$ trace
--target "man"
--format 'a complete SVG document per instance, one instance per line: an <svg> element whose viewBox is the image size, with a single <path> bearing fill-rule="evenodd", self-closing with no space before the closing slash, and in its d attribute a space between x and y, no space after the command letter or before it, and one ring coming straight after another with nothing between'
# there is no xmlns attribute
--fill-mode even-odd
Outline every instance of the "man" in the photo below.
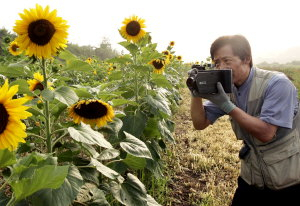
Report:
<svg viewBox="0 0 300 206"><path fill-rule="evenodd" d="M235 35L231 36L223 36L215 40L211 46L210 51L212 59L215 63L216 69L231 69L233 81L233 92L230 96L226 95L221 84L217 83L218 93L214 94L199 94L196 90L191 89L192 96L191 103L191 116L195 129L202 130L213 123L220 117L227 114L230 118L233 130L239 140L243 140L244 145L241 149L239 155L241 162L241 171L238 180L238 186L232 201L232 206L259 205L300 205L300 139L299 135L300 125L300 116L298 110L298 105L297 90L290 80L282 73L264 70L253 67L251 49L249 43L245 37L240 35ZM202 98L209 100L202 104ZM192 71L190 75L196 74Z"/></svg>

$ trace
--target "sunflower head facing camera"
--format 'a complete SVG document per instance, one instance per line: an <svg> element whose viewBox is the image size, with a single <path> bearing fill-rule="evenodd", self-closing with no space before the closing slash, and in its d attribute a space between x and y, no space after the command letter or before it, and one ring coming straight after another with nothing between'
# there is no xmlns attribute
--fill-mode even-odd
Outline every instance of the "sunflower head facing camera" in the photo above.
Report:
<svg viewBox="0 0 300 206"><path fill-rule="evenodd" d="M186 84L191 91L195 90L200 94L210 94L217 93L218 91L217 86L217 82L219 82L222 84L223 88L226 93L231 93L232 91L232 70L230 69L214 69L206 70L207 67L211 67L211 65L199 65L195 64L197 65L192 65L192 67L188 74L189 74L189 76L186 82Z"/></svg>

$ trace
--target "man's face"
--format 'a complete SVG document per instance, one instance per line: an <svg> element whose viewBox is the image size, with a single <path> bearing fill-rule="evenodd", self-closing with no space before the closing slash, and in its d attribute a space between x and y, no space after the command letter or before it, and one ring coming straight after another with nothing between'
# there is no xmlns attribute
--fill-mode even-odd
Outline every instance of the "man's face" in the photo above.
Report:
<svg viewBox="0 0 300 206"><path fill-rule="evenodd" d="M237 86L238 86L242 85L247 78L249 74L250 69L249 62L248 60L242 61L239 57L239 56L234 55L233 52L232 47L229 45L225 45L217 50L214 55L214 62L218 70L219 69L232 69L233 81L233 83Z"/></svg>

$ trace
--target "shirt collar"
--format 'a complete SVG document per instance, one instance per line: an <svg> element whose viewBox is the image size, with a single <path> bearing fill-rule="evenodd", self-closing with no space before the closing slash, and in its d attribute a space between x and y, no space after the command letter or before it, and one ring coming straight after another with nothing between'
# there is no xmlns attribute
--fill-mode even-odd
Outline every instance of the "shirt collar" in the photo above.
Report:
<svg viewBox="0 0 300 206"><path fill-rule="evenodd" d="M248 89L249 84L250 84L254 74L254 69L252 68L251 67L250 72L246 81L239 87L237 88L236 86L237 90L241 91L246 89L247 87Z"/></svg>

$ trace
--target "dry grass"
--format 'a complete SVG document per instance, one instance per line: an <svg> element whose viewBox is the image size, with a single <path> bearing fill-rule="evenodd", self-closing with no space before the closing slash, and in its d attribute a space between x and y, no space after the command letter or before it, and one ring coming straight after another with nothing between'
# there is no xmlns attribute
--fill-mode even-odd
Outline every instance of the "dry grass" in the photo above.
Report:
<svg viewBox="0 0 300 206"><path fill-rule="evenodd" d="M167 146L170 150L167 158L168 170L171 175L171 179L168 191L169 191L168 202L166 205L179 206L224 206L229 205L236 187L236 180L239 173L240 166L238 156L238 152L242 142L237 141L235 136L232 130L227 116L221 118L213 125L202 131L195 130L192 124L190 114L190 95L188 89L182 89L182 102L179 110L176 115L174 120L176 124L175 134L176 144Z"/></svg>

